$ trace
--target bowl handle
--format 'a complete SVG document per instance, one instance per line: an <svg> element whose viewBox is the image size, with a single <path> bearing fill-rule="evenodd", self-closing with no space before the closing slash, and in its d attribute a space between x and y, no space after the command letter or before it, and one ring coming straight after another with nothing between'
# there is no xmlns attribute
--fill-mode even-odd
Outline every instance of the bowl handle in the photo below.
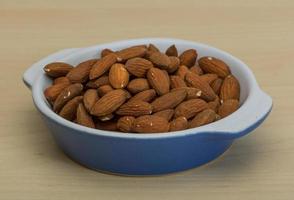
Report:
<svg viewBox="0 0 294 200"><path fill-rule="evenodd" d="M38 75L40 75L40 73L43 73L43 67L47 64L58 60L80 49L78 48L69 48L71 49L67 49L61 50L46 57L30 66L25 72L23 75L23 81L30 90L33 84L33 83Z"/></svg>
<svg viewBox="0 0 294 200"><path fill-rule="evenodd" d="M215 126L212 126L209 132L213 132L217 135L229 139L233 139L241 137L247 134L252 131L256 128L263 122L270 112L272 108L272 98L267 94L257 87L249 96L242 106L238 110L238 111L221 120L220 123L216 122Z"/></svg>

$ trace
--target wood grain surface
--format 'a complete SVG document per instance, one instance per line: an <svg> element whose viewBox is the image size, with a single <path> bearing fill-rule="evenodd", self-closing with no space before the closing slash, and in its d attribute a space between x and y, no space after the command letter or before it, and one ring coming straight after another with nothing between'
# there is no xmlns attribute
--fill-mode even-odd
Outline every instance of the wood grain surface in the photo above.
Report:
<svg viewBox="0 0 294 200"><path fill-rule="evenodd" d="M294 64L294 1L275 0L243 1L228 0L222 1L194 1L184 0L176 1L160 0L138 1L134 0L118 1L101 0L85 1L0 0L0 58L1 62L0 83L1 98L0 111L0 199L7 200L28 199L32 200L39 199L153 199L277 199L293 200L294 192L294 86L293 82ZM150 177L123 177L95 172L79 165L64 155L54 142L48 130L43 123L32 102L31 94L21 81L22 74L31 64L43 57L60 49L85 46L124 39L141 37L173 37L206 43L227 51L240 58L250 66L262 88L273 97L274 105L273 111L267 120L256 130L249 135L235 142L228 152L220 158L210 164L188 171L164 176Z"/></svg>

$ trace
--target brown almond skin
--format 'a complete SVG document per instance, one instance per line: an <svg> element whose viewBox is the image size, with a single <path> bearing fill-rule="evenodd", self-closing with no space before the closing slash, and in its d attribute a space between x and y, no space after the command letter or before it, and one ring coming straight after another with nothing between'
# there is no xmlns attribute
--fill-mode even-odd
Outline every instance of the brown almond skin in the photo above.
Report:
<svg viewBox="0 0 294 200"><path fill-rule="evenodd" d="M215 80L210 84L212 89L214 90L215 94L219 95L220 91L223 81L222 79L218 78Z"/></svg>
<svg viewBox="0 0 294 200"><path fill-rule="evenodd" d="M170 86L170 82L169 77L166 71L158 69L159 68L152 68L148 70L147 75L147 79L151 87L156 91L159 96L163 95L169 92Z"/></svg>
<svg viewBox="0 0 294 200"><path fill-rule="evenodd" d="M210 84L218 78L218 76L216 74L208 73L207 74L201 75L200 78L201 79L206 82L210 85L212 85Z"/></svg>
<svg viewBox="0 0 294 200"><path fill-rule="evenodd" d="M119 63L116 63L112 65L109 72L109 81L113 88L120 89L126 87L129 81L129 74L127 70L126 70L124 65Z"/></svg>
<svg viewBox="0 0 294 200"><path fill-rule="evenodd" d="M59 77L55 79L54 78L53 85L60 84L68 84L69 86L70 82L69 79L66 77Z"/></svg>
<svg viewBox="0 0 294 200"><path fill-rule="evenodd" d="M152 108L151 104L148 103L143 101L130 101L132 102L128 102L120 106L116 112L116 114L121 115L136 116L134 117L145 115L150 115L152 112Z"/></svg>
<svg viewBox="0 0 294 200"><path fill-rule="evenodd" d="M131 58L133 59L129 59L126 63L125 66L129 73L137 77L145 77L146 74L149 69L153 67L153 63L148 60L143 58Z"/></svg>
<svg viewBox="0 0 294 200"><path fill-rule="evenodd" d="M91 116L92 115L89 115L84 106L82 103L80 103L77 108L77 115L76 113L77 118L75 119L77 119L77 123L84 126L91 128L95 128L95 125L93 120Z"/></svg>
<svg viewBox="0 0 294 200"><path fill-rule="evenodd" d="M131 116L124 116L120 118L119 119L117 123L117 129L123 132L131 132L132 130L133 122L135 121L135 117Z"/></svg>
<svg viewBox="0 0 294 200"><path fill-rule="evenodd" d="M111 53L97 61L92 67L89 74L89 79L92 80L97 78L105 74L116 61L117 63L118 58L116 54L112 53Z"/></svg>
<svg viewBox="0 0 294 200"><path fill-rule="evenodd" d="M153 100L156 96L156 91L153 89L148 89L150 90L146 90L138 93L129 99L129 103L131 101L141 100L142 101L149 102Z"/></svg>
<svg viewBox="0 0 294 200"><path fill-rule="evenodd" d="M195 99L200 98L202 93L201 90L198 89L193 87L178 87L180 88L175 88L170 91L172 91L185 90L187 94L186 99L187 100L191 99Z"/></svg>
<svg viewBox="0 0 294 200"><path fill-rule="evenodd" d="M44 95L49 102L52 103L53 103L61 92L71 84L69 83L62 83L58 84L52 85L45 89L44 94Z"/></svg>
<svg viewBox="0 0 294 200"><path fill-rule="evenodd" d="M177 75L184 80L185 80L185 78L186 74L190 71L189 70L185 65L181 65L181 67L180 65L176 73L176 75Z"/></svg>
<svg viewBox="0 0 294 200"><path fill-rule="evenodd" d="M149 59L150 55L155 52L160 52L160 50L153 44L149 44L147 51L145 55L146 58Z"/></svg>
<svg viewBox="0 0 294 200"><path fill-rule="evenodd" d="M129 59L137 57L144 57L144 54L145 56L147 50L146 47L139 45L141 46L135 46L123 49L117 52L116 53L120 61L121 60L123 62Z"/></svg>
<svg viewBox="0 0 294 200"><path fill-rule="evenodd" d="M176 72L178 69L180 65L180 61L178 57L170 56L169 59L170 59L170 63L166 70L167 70L167 72L171 74L172 73Z"/></svg>
<svg viewBox="0 0 294 200"><path fill-rule="evenodd" d="M170 75L170 84L172 89L175 88L187 87L186 83L185 82L181 77L176 75L172 75L171 77Z"/></svg>
<svg viewBox="0 0 294 200"><path fill-rule="evenodd" d="M171 132L172 131L178 131L183 130L188 128L188 122L186 118L182 116L180 117L179 117L170 122L170 127L169 131Z"/></svg>
<svg viewBox="0 0 294 200"><path fill-rule="evenodd" d="M135 119L132 129L134 132L141 133L150 133L167 132L169 129L169 124L167 120L161 117L156 116L152 115L144 115L146 116L141 116Z"/></svg>
<svg viewBox="0 0 294 200"><path fill-rule="evenodd" d="M208 106L206 102L204 100L200 99L191 99L186 101L185 101L178 105L175 109L175 115L173 116L178 117L183 116L189 119L193 117L199 112L203 110L208 108Z"/></svg>
<svg viewBox="0 0 294 200"><path fill-rule="evenodd" d="M92 67L98 60L99 59L93 59L82 62L75 67L70 70L67 74L66 77L71 81L69 82L76 83L83 83L87 81L88 80L90 71Z"/></svg>
<svg viewBox="0 0 294 200"><path fill-rule="evenodd" d="M197 58L197 54L196 50L192 49L187 49L189 50L184 51L179 57L181 65L184 65L188 67L192 67L195 63Z"/></svg>
<svg viewBox="0 0 294 200"><path fill-rule="evenodd" d="M64 105L69 101L75 97L81 94L83 89L83 85L79 83L75 83L70 85L61 92L56 99L53 106L53 110L56 112L59 112Z"/></svg>
<svg viewBox="0 0 294 200"><path fill-rule="evenodd" d="M202 91L201 96L201 98L205 99L207 101L213 101L216 97L216 95L213 90L208 83L202 80L199 76L191 72L186 74L185 79L189 86L191 86L197 88Z"/></svg>
<svg viewBox="0 0 294 200"><path fill-rule="evenodd" d="M164 118L168 121L170 121L172 118L174 114L174 110L172 109L164 109L166 110L159 111L153 114L153 115L158 116Z"/></svg>
<svg viewBox="0 0 294 200"><path fill-rule="evenodd" d="M107 49L103 49L101 52L101 57L104 57L108 55L109 54L114 53L111 49L105 48Z"/></svg>
<svg viewBox="0 0 294 200"><path fill-rule="evenodd" d="M189 128L193 128L198 127L203 125L208 124L215 121L216 117L216 114L214 110L210 109L206 109L196 115L190 122L189 124Z"/></svg>
<svg viewBox="0 0 294 200"><path fill-rule="evenodd" d="M109 120L111 121L107 121L101 122L103 121L97 121L95 125L96 129L110 131L115 131L119 130L117 128L117 122L115 121Z"/></svg>
<svg viewBox="0 0 294 200"><path fill-rule="evenodd" d="M240 86L238 80L232 75L228 75L224 80L220 90L220 96L221 100L235 99L239 100L240 94Z"/></svg>
<svg viewBox="0 0 294 200"><path fill-rule="evenodd" d="M59 113L60 116L68 120L72 121L76 116L76 111L79 104L83 99L83 97L82 96L78 96L76 97L75 97L66 103Z"/></svg>
<svg viewBox="0 0 294 200"><path fill-rule="evenodd" d="M209 73L214 73L218 75L219 77L224 78L230 74L231 73L229 68L228 65L221 60L213 57L207 56L205 57L203 57L198 60L199 65L202 69L204 72Z"/></svg>
<svg viewBox="0 0 294 200"><path fill-rule="evenodd" d="M86 90L86 91L83 96L83 101L85 108L89 113L91 109L96 102L97 100L98 102L99 97L97 91L98 90L93 89L90 89Z"/></svg>
<svg viewBox="0 0 294 200"><path fill-rule="evenodd" d="M136 78L129 82L129 84L127 86L128 91L132 93L133 94L134 94L150 89L149 84L147 80L148 79L140 78Z"/></svg>
<svg viewBox="0 0 294 200"><path fill-rule="evenodd" d="M47 76L49 76L55 78L59 77L64 76L73 68L73 66L69 64L61 62L55 62L47 64L44 68L44 70Z"/></svg>
<svg viewBox="0 0 294 200"><path fill-rule="evenodd" d="M165 53L165 54L169 56L173 56L177 57L178 56L178 52L176 47L174 44L169 47L167 49Z"/></svg>
<svg viewBox="0 0 294 200"><path fill-rule="evenodd" d="M97 90L99 97L102 97L106 94L114 90L110 85L104 85L100 87L97 89Z"/></svg>
<svg viewBox="0 0 294 200"><path fill-rule="evenodd" d="M104 75L98 78L99 79L89 81L86 86L89 87L89 85L88 84L92 82L92 85L91 83L90 88L98 88L104 85L110 85L109 79L108 75Z"/></svg>
<svg viewBox="0 0 294 200"><path fill-rule="evenodd" d="M90 112L91 115L98 116L104 116L112 113L118 109L126 100L126 92L120 89L116 89L116 90L111 91L106 94L97 101L92 108Z"/></svg>
<svg viewBox="0 0 294 200"><path fill-rule="evenodd" d="M218 116L219 114L221 118L223 118L229 115L237 110L239 106L239 101L235 99L227 99L229 100L225 100L220 106L218 110Z"/></svg>
<svg viewBox="0 0 294 200"><path fill-rule="evenodd" d="M204 74L202 69L197 65L195 65L191 67L190 70L191 72L196 74L199 75L203 75Z"/></svg>
<svg viewBox="0 0 294 200"><path fill-rule="evenodd" d="M187 94L185 90L180 90L176 91L170 92L162 96L155 99L151 104L153 107L153 112L156 112L161 111L166 109L170 109L175 107L179 104L186 98L186 94Z"/></svg>
<svg viewBox="0 0 294 200"><path fill-rule="evenodd" d="M170 60L168 56L160 52L155 52L150 55L149 59L153 64L159 68L166 70L169 66L170 64Z"/></svg>
<svg viewBox="0 0 294 200"><path fill-rule="evenodd" d="M219 112L218 111L220 104L219 98L218 97L213 101L208 102L208 108L209 108L215 111L215 112Z"/></svg>

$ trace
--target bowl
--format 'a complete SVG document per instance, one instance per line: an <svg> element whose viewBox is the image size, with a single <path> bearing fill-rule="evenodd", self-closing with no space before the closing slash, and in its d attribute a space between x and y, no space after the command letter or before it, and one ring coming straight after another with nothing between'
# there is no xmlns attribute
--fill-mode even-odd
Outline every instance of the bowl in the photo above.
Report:
<svg viewBox="0 0 294 200"><path fill-rule="evenodd" d="M207 45L195 42L168 38L144 38L142 39L136 39L120 41L83 48L75 48L62 50L50 55L34 64L24 73L23 78L24 82L32 91L33 100L36 107L39 111L58 145L64 152L64 153L77 162L89 168L104 172L129 175L155 175L181 171L202 165L218 157L226 151L232 144L237 139L251 132L261 124L271 111L272 105L272 99L265 93L259 87L252 72L249 67L237 58L223 51ZM181 131L164 133L142 134L125 133L99 130L93 129L73 123L62 118L52 111L43 94L44 89L52 82L43 72L43 67L50 62L59 61L65 62L75 65L85 60L99 57L101 51L105 48L109 48L113 50L118 50L129 46L153 43L162 51L174 43L180 52L189 48L197 49L199 57L206 56L213 56L221 59L229 65L233 74L239 80L241 89L240 108L232 114L225 118L210 124L196 128L189 129Z"/></svg>

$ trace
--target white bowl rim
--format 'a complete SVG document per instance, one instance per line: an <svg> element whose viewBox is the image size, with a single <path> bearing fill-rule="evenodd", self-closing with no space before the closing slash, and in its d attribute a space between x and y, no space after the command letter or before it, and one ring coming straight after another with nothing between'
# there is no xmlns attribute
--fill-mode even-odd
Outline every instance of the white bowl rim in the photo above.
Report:
<svg viewBox="0 0 294 200"><path fill-rule="evenodd" d="M38 74L32 85L33 99L36 106L41 113L55 122L72 129L79 131L83 133L108 137L142 139L168 138L179 137L198 134L223 134L228 135L237 134L245 131L267 115L271 109L272 103L271 98L262 91L259 87L252 72L247 65L237 58L226 52L202 43L170 38L144 38L140 39L135 39L118 41L105 44L97 45L78 49L73 53L78 53L84 51L90 51L97 48L117 46L124 44L132 45L150 43L164 42L175 43L184 43L191 45L201 46L216 51L229 59L233 59L242 68L246 70L246 76L249 80L249 93L247 98L241 107L236 111L227 117L218 121L200 127L173 132L159 133L146 133L142 134L126 133L93 129L73 123L59 116L49 108L44 100L43 92L40 83L44 78L45 74ZM255 110L256 116L252 116L253 120L250 120L246 123L239 126L236 123L242 114L249 111L253 105L262 100L267 102L262 107L261 103L254 107L258 110ZM44 65L41 61L38 65L42 64L41 69ZM62 57L62 50L58 58ZM26 78L24 75L24 80L27 84Z"/></svg>

